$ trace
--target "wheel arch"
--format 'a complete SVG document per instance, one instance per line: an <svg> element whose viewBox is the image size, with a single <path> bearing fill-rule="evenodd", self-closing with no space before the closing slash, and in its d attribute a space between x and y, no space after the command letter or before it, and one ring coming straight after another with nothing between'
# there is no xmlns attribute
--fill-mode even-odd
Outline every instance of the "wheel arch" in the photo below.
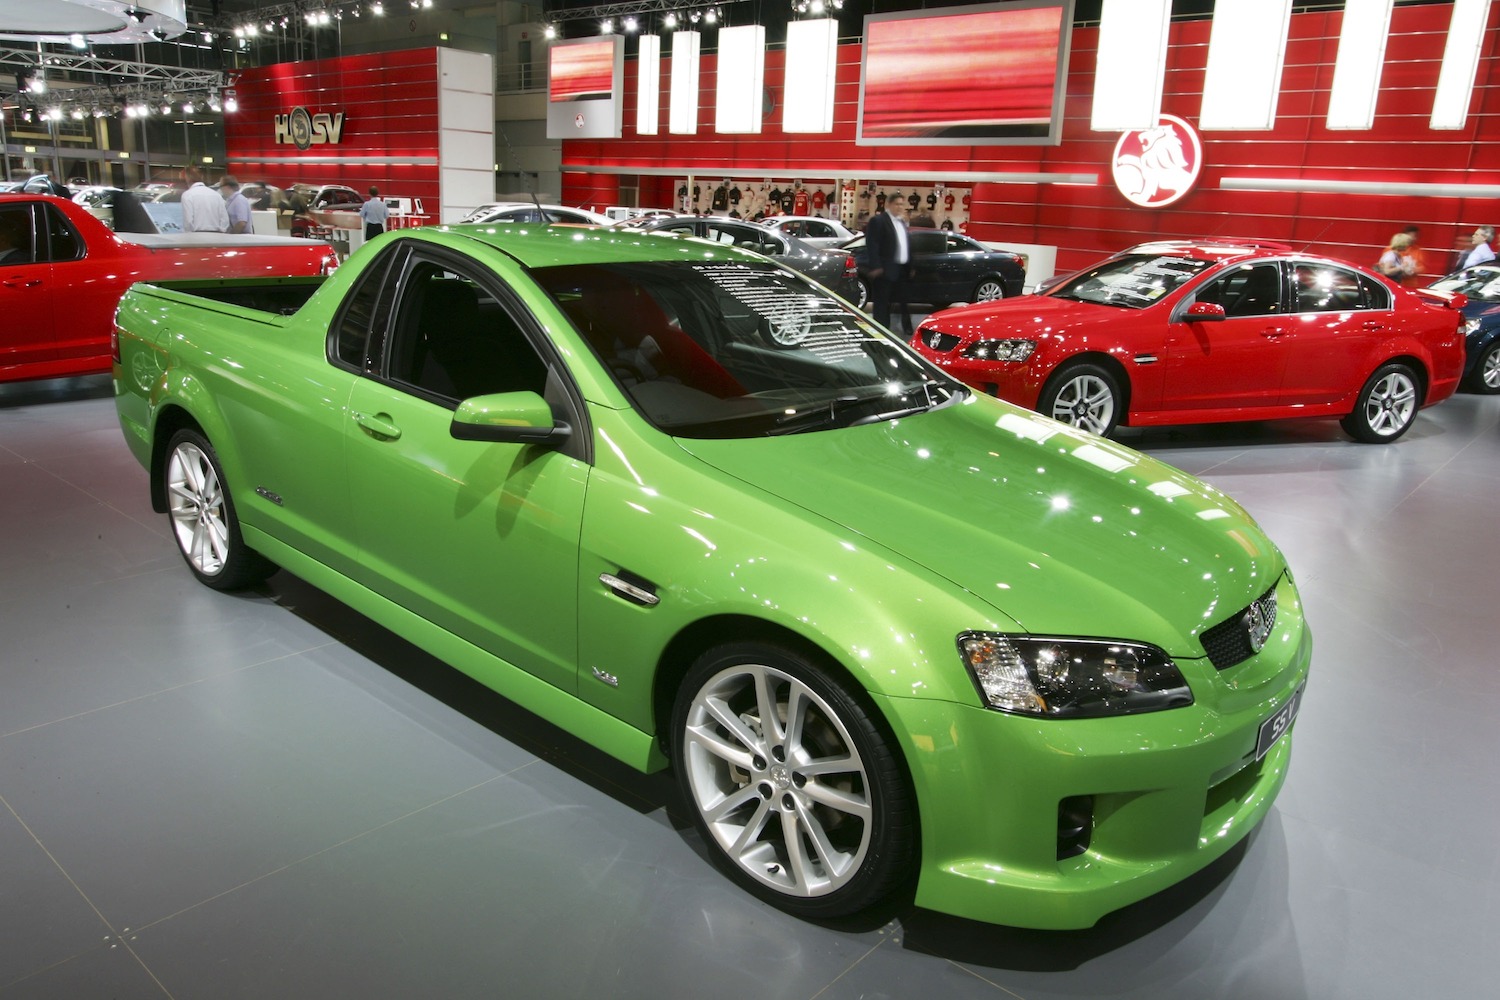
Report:
<svg viewBox="0 0 1500 1000"><path fill-rule="evenodd" d="M1372 367L1366 377L1366 381L1382 368L1391 364L1402 364L1411 369L1417 377L1419 395L1418 408L1425 406L1430 389L1430 372L1428 364L1420 357L1411 353L1403 353L1389 357ZM1355 399L1357 403L1360 394L1356 393ZM1365 383L1361 382L1361 391Z"/></svg>
<svg viewBox="0 0 1500 1000"><path fill-rule="evenodd" d="M159 410L154 424L149 472L150 476L150 497L152 508L156 513L165 513L168 508L163 473L168 456L168 446L171 439L179 430L190 429L207 436L198 420L186 409L180 405L168 404Z"/></svg>
<svg viewBox="0 0 1500 1000"><path fill-rule="evenodd" d="M653 726L657 742L666 756L671 757L671 733L669 724L682 681L692 664L703 654L717 646L739 642L760 642L782 646L815 660L836 674L845 684L851 695L861 701L867 711L890 730L891 724L859 679L839 658L805 635L776 622L743 614L716 614L699 619L685 626L671 638L659 656L653 679L652 702ZM910 771L902 754L902 765ZM899 748L899 739L892 742Z"/></svg>
<svg viewBox="0 0 1500 1000"><path fill-rule="evenodd" d="M1112 354L1096 351L1085 351L1070 355L1056 365L1043 383L1038 395L1038 405L1058 381L1066 377L1070 370L1078 365L1091 364L1096 365L1110 372L1118 381L1122 395L1120 416L1116 426L1129 426L1133 396L1133 387L1127 369Z"/></svg>

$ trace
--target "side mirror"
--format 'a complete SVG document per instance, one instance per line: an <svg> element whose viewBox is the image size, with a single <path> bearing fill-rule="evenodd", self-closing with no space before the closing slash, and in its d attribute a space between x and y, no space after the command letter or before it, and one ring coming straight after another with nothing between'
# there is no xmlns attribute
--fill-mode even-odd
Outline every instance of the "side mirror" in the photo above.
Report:
<svg viewBox="0 0 1500 1000"><path fill-rule="evenodd" d="M450 426L450 433L455 439L507 443L559 443L571 436L571 426L555 420L550 407L539 394L527 390L479 396L464 400L456 410Z"/></svg>
<svg viewBox="0 0 1500 1000"><path fill-rule="evenodd" d="M1227 318L1225 310L1222 305L1215 303L1197 302L1188 307L1184 312L1183 317L1186 322L1212 322L1223 321Z"/></svg>

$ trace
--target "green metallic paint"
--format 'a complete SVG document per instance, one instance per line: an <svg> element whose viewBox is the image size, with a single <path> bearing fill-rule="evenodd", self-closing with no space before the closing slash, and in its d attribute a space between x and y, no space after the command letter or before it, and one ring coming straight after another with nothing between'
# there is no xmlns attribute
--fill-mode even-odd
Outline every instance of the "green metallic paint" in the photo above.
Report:
<svg viewBox="0 0 1500 1000"><path fill-rule="evenodd" d="M680 644L706 620L752 622L812 647L872 698L896 736L917 797L923 848L917 902L968 917L1034 927L1082 927L1199 869L1243 837L1266 813L1285 774L1290 737L1251 764L1257 727L1305 681L1311 649L1296 590L1279 553L1242 509L1218 491L1144 456L984 397L912 417L831 431L742 440L673 440L649 425L551 299L528 278L528 268L604 260L743 258L734 250L605 231L539 227L532 233L446 226L400 234L381 243L430 242L480 262L519 297L567 365L585 402L592 465L545 447L452 439L450 410L328 364L323 342L345 292L379 248L357 255L287 319L141 285L121 305L123 359L114 372L121 424L134 455L150 464L157 424L182 412L213 442L251 547L514 701L637 768L663 767L656 684L699 649ZM1152 642L1172 652L1195 694L1192 707L1116 718L1054 721L984 709L954 645L966 630L1087 635ZM1207 663L1198 635L1278 582L1281 614L1263 652L1222 674ZM1096 798L1095 838L1084 856L1056 860L1057 802L1075 794ZM661 603L643 608L600 583L603 574L628 574L655 588ZM284 498L279 506L254 492L259 486Z"/></svg>

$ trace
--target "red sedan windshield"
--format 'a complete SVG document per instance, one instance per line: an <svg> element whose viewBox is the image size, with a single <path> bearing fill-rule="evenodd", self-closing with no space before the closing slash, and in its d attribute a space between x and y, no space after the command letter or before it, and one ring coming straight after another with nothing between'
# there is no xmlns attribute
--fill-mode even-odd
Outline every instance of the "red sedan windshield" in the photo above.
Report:
<svg viewBox="0 0 1500 1000"><path fill-rule="evenodd" d="M1136 254L1116 257L1083 271L1051 293L1054 297L1133 309L1143 309L1159 300L1195 276L1213 265L1213 261L1173 255Z"/></svg>

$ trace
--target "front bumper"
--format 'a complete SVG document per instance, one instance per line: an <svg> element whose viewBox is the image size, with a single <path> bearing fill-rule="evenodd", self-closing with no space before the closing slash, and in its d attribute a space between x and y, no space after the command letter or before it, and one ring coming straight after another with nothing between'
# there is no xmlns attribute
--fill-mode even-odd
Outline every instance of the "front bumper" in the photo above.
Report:
<svg viewBox="0 0 1500 1000"><path fill-rule="evenodd" d="M899 698L881 700L903 743L916 785L921 815L922 862L915 902L934 910L993 923L1048 929L1086 929L1107 913L1147 897L1202 869L1243 839L1265 816L1286 779L1293 734L1287 733L1258 760L1254 757L1259 727L1302 687L1308 674L1312 644L1293 596L1281 606L1296 620L1278 624L1279 643L1222 675L1206 661L1177 660L1195 693L1194 706L1154 713L1096 720L1036 720L972 706ZM1086 851L1060 859L1060 803L1088 796L1092 826Z"/></svg>
<svg viewBox="0 0 1500 1000"><path fill-rule="evenodd" d="M958 349L944 352L933 350L920 342L921 330L910 344L918 353L952 377L983 392L1028 409L1036 410L1045 377L1029 360L1025 362L1007 362L985 361L963 357Z"/></svg>

